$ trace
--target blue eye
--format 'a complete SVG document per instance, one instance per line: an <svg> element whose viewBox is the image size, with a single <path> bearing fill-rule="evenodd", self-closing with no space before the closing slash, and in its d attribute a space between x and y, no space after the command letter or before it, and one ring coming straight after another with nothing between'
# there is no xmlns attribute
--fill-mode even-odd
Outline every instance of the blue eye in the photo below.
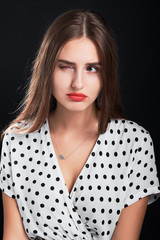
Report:
<svg viewBox="0 0 160 240"><path fill-rule="evenodd" d="M90 66L86 68L86 71L93 72L97 72L98 70L98 68L96 67Z"/></svg>

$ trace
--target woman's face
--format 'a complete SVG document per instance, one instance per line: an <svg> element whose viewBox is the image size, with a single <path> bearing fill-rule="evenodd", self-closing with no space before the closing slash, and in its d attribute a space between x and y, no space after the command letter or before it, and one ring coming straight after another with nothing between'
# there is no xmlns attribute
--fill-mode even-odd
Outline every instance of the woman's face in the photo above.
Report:
<svg viewBox="0 0 160 240"><path fill-rule="evenodd" d="M95 107L95 101L100 92L102 87L101 77L101 65L97 51L97 50L93 42L89 39L85 37L81 37L83 38L74 39L67 42L62 49L59 54L56 62L55 69L53 73L52 86L52 93L57 101L57 108L62 107L68 110L73 111L83 111L89 108Z"/></svg>

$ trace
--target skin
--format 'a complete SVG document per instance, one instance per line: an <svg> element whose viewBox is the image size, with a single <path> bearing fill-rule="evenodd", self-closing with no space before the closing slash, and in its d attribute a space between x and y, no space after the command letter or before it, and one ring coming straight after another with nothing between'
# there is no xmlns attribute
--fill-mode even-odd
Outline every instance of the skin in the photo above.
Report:
<svg viewBox="0 0 160 240"><path fill-rule="evenodd" d="M57 60L55 69L53 74L52 85L52 92L54 96L57 100L57 108L55 113L54 111L54 118L60 120L60 124L64 126L69 128L74 129L74 126L79 127L84 126L88 128L91 122L97 121L97 113L96 108L94 102L99 94L102 87L100 75L101 66L97 51L92 41L84 37L79 39L74 39L65 44L60 53ZM82 93L88 96L84 101L80 102L76 102L68 98L66 95L67 94L73 92Z"/></svg>
<svg viewBox="0 0 160 240"><path fill-rule="evenodd" d="M98 128L96 124L98 120L98 115L95 104L95 100L99 94L102 87L100 75L101 66L96 48L92 41L85 37L77 39L74 39L66 43L59 54L53 75L52 84L52 92L57 101L57 109L48 116L51 138L57 155L57 151L54 140L54 136L56 136L57 143L59 150L63 151L64 156L66 156L74 150L79 144L85 142L76 151L76 153L71 154L69 158L65 161L58 161L69 192L71 192L74 184L90 153L98 137ZM138 240L143 222L147 206L148 196L122 210L119 220L111 240ZM22 221L19 212L16 201L3 193L4 219L4 235L3 240L25 240L29 239L24 230ZM79 92L88 96L84 101L76 102L69 98L65 95L72 92Z"/></svg>
<svg viewBox="0 0 160 240"><path fill-rule="evenodd" d="M5 194L3 193L2 192L3 202L4 220L4 225L3 240L29 240L29 239L25 232L20 214L18 208L17 204L15 199L11 198Z"/></svg>
<svg viewBox="0 0 160 240"><path fill-rule="evenodd" d="M119 221L116 227L113 235L111 240L138 240L140 235L141 230L145 215L147 207L148 199L148 197L145 197L133 204L126 208L122 210L119 220Z"/></svg>
<svg viewBox="0 0 160 240"><path fill-rule="evenodd" d="M75 154L73 154L65 161L59 161L60 166L69 192L71 192L73 186L91 151L95 143L98 136L98 127L94 127L98 121L98 115L95 104L95 101L101 90L102 86L100 74L101 70L101 65L96 47L90 39L84 37L82 38L74 39L66 43L62 49L57 59L52 81L52 93L57 101L57 106L56 111L49 115L49 119L51 138L54 139L54 135L53 126L56 131L56 139L60 150L63 149L63 155L67 156L82 143L89 133L92 132L92 136L88 137L84 144L76 150ZM66 94L74 92L86 94L87 98L83 101L77 102L70 99ZM58 157L57 149L54 140L52 141ZM75 156L76 158L76 164L75 161Z"/></svg>

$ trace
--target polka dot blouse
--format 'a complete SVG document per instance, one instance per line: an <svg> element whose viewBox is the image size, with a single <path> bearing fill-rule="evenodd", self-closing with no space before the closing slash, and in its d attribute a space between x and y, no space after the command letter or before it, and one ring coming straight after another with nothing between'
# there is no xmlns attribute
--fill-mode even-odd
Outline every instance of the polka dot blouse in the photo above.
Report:
<svg viewBox="0 0 160 240"><path fill-rule="evenodd" d="M9 131L5 135L3 141L0 174L0 188L9 196L16 199L23 222L25 231L30 239L34 239L37 237L48 240L60 240L64 239L73 240L99 240L110 240L115 228L122 210L142 198L149 195L149 204L158 198L160 191L156 168L152 141L148 132L136 123L126 120L112 120L106 132L100 135L93 148L70 193L68 192L51 140L48 121L47 119L39 131L27 134L15 134Z"/></svg>

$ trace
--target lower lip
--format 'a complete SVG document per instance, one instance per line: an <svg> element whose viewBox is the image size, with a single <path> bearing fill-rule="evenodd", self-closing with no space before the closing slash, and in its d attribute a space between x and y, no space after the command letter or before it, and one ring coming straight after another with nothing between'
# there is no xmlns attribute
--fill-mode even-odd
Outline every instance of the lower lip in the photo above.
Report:
<svg viewBox="0 0 160 240"><path fill-rule="evenodd" d="M67 95L68 97L74 101L84 101L86 98L86 96L77 96L71 95Z"/></svg>

